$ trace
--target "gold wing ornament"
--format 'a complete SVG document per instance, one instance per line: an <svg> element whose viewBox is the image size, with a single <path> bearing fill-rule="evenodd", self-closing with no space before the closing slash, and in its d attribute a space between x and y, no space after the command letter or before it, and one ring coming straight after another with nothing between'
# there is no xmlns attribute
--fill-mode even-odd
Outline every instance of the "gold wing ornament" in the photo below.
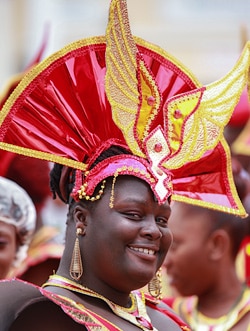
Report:
<svg viewBox="0 0 250 331"><path fill-rule="evenodd" d="M130 30L126 0L111 2L109 22L106 33L107 42L106 55L107 70L106 75L106 93L112 108L113 119L122 132L130 148L136 155L144 157L151 154L152 145L148 142L151 129L153 128L153 122L162 107L162 97L155 80L142 59ZM214 148L223 137L223 131L231 116L233 111L248 80L247 70L250 65L250 43L247 43L240 58L232 70L223 78L213 83L190 92L178 95L166 100L163 106L164 120L164 125L161 129L166 141L161 141L164 146L164 166L168 169L178 169L187 162L196 161L206 152ZM159 128L154 134L159 137ZM159 158L158 163L163 161Z"/></svg>
<svg viewBox="0 0 250 331"><path fill-rule="evenodd" d="M119 1L112 1L110 8L109 21L106 32L106 61L107 69L105 83L106 93L112 108L113 120L122 131L126 141L132 152L136 155L147 158L140 145L147 132L150 122L154 117L159 108L161 100L160 93L156 84L145 64L141 55L138 50L130 29L127 7L127 4L125 0Z"/></svg>
<svg viewBox="0 0 250 331"><path fill-rule="evenodd" d="M225 160L229 158L229 151L223 135L224 128L228 122L239 99L242 91L248 81L248 75L250 58L249 53L250 43L247 43L241 56L233 69L224 78L206 86L199 86L191 91L178 94L168 98L164 98L155 78L145 63L140 53L130 30L126 0L113 0L111 3L109 21L106 33L107 46L106 51L106 62L107 66L106 79L106 93L111 106L113 118L116 124L120 128L129 147L134 154L147 159L150 164L151 171L156 179L155 189L162 200L174 190L171 179L175 177L174 170L180 173L180 169L203 158L217 147L220 152L221 162L225 162L224 177L228 177L231 183L224 186L232 186L232 190L236 196L230 165Z"/></svg>
<svg viewBox="0 0 250 331"><path fill-rule="evenodd" d="M166 160L164 164L168 169L176 169L182 166L186 162L198 160L206 151L211 150L216 146L223 137L224 128L229 121L235 107L246 84L250 86L249 70L250 66L250 42L248 42L245 47L242 54L234 67L226 76L219 80L200 89L174 97L165 103L167 123L165 128L165 132L169 139L172 153L171 157Z"/></svg>

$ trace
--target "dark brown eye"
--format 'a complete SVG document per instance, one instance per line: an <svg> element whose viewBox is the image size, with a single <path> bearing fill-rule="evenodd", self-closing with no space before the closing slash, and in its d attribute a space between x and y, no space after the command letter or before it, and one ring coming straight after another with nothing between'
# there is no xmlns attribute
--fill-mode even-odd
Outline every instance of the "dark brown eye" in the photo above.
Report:
<svg viewBox="0 0 250 331"><path fill-rule="evenodd" d="M157 217L156 219L156 223L160 225L161 226L167 227L168 225L168 218L162 217Z"/></svg>
<svg viewBox="0 0 250 331"><path fill-rule="evenodd" d="M126 217L132 220L139 221L143 218L142 217L138 212L125 212L127 213L123 213Z"/></svg>

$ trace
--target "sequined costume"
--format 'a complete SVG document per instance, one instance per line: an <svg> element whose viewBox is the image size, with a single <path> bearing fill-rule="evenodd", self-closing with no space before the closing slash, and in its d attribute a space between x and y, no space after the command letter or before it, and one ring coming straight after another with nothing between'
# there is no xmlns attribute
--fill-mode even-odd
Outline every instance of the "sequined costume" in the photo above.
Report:
<svg viewBox="0 0 250 331"><path fill-rule="evenodd" d="M190 326L193 331L224 331L231 330L250 310L250 287L245 287L240 297L230 311L225 315L218 318L210 318L204 315L197 311L197 298L194 296L185 298L167 299L166 298L165 302L170 305L181 318Z"/></svg>
<svg viewBox="0 0 250 331"><path fill-rule="evenodd" d="M31 327L38 323L52 328L54 319L57 323L57 329L63 331L76 330L82 330L82 324L89 331L103 331L107 330L114 331L123 331L114 324L80 304L66 297L60 296L52 293L34 285L18 280L12 281L1 281L0 284L1 299L0 304L0 309L8 310L8 315L0 314L0 319L1 331L14 330L21 330L15 329L26 315L32 312L34 317L42 311L43 313L43 321L36 321L30 316L29 318ZM133 294L139 308L127 314L131 314L132 318L136 319L137 313L141 313L145 314L144 310L148 306L173 320L173 322L179 326L180 330L189 331L189 327L173 312L167 306L159 307L154 299L148 296L145 298L142 292L136 290ZM142 326L138 329L147 330L155 330L143 320L145 327ZM13 305L10 299L13 295L18 298ZM138 319L143 317L138 314ZM53 312L53 318L50 316Z"/></svg>

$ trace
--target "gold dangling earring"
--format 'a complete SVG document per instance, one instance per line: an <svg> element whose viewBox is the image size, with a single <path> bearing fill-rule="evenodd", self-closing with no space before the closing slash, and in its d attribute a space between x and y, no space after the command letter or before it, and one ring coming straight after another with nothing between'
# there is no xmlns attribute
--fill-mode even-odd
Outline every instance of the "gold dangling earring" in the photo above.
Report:
<svg viewBox="0 0 250 331"><path fill-rule="evenodd" d="M161 268L157 271L156 275L153 278L148 284L148 291L152 297L156 298L157 299L162 299L162 283L161 272Z"/></svg>
<svg viewBox="0 0 250 331"><path fill-rule="evenodd" d="M83 235L84 233L84 232L81 228L77 228L76 234L76 238L72 255L71 263L70 268L70 276L75 280L79 280L83 273L83 269L81 257L79 241L79 235Z"/></svg>

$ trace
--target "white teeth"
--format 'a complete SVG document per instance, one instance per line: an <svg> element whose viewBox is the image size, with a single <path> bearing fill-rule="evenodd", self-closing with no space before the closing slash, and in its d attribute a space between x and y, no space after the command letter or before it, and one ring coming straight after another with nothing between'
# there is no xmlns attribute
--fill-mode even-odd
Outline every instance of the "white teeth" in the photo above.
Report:
<svg viewBox="0 0 250 331"><path fill-rule="evenodd" d="M154 255L155 253L155 251L150 249L144 248L129 247L132 249L132 250L144 253L150 255Z"/></svg>

